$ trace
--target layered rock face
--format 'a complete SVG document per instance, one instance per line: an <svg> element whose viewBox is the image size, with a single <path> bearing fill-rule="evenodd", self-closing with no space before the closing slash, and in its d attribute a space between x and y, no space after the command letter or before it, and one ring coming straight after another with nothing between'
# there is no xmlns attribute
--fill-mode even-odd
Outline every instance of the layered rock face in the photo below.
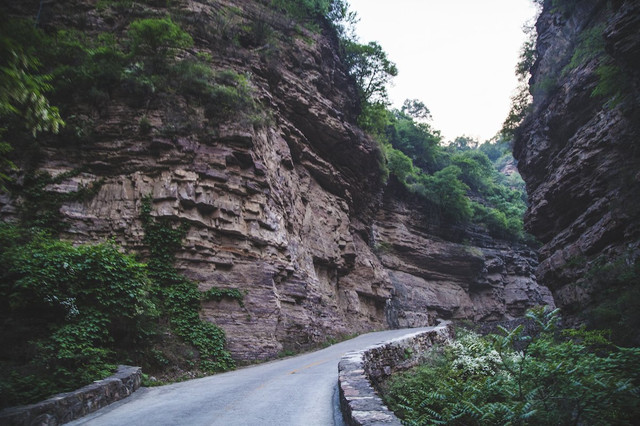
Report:
<svg viewBox="0 0 640 426"><path fill-rule="evenodd" d="M247 118L211 123L199 107L187 104L181 94L153 100L144 110L129 100L124 92L115 93L96 122L91 143L83 147L51 142L40 152L39 169L54 175L81 168L83 172L49 189L63 193L101 181L97 194L88 202L64 203L61 211L69 227L65 237L78 242L92 242L114 237L128 249L144 250L140 211L143 198L152 197L152 216L190 225L176 264L179 271L198 282L202 291L212 287L240 289L246 293L243 307L231 300L205 302L202 315L226 330L230 352L237 358L249 360L271 358L283 350L300 349L337 335L386 327L385 306L392 288L376 256L368 248L370 226L381 188L380 155L377 145L353 125L357 94L337 56L336 40L328 36L294 28L295 24L256 2L187 1L180 7L188 21L218 19L223 12L242 23L263 19L290 36L289 44L265 56L265 46L245 42L220 52L206 40L195 38L195 49L212 54L212 68L250 74L250 85L267 118L258 126ZM93 8L77 6L94 31L116 31ZM78 19L65 8L46 5L47 23ZM144 135L138 124L145 113L153 130ZM160 129L182 127L190 126L169 136ZM5 217L13 212L10 204L3 206ZM145 14L161 14L165 11L150 9Z"/></svg>
<svg viewBox="0 0 640 426"><path fill-rule="evenodd" d="M418 203L398 188L385 194L383 206L378 213L374 227L376 252L388 273L395 292L388 311L389 324L396 327L415 327L426 323L432 324L436 318L453 319L469 319L475 321L493 321L509 319L522 316L529 307L540 305L555 306L548 288L538 285L534 272L537 265L537 254L528 247L495 240L477 230L450 228L434 224Z"/></svg>
<svg viewBox="0 0 640 426"><path fill-rule="evenodd" d="M633 259L637 257L640 233L640 203L638 197L640 186L640 152L638 145L640 126L638 105L640 81L640 5L633 1L583 1L577 2L558 2L558 9L548 1L538 21L537 59L532 70L533 108L517 135L514 154L519 161L519 169L526 183L531 205L525 220L529 230L543 243L537 274L539 281L551 288L557 304L570 313L597 303L601 289L578 283L593 266L596 259L611 261L623 255ZM597 53L594 44L604 44L604 50Z"/></svg>
<svg viewBox="0 0 640 426"><path fill-rule="evenodd" d="M208 119L203 109L179 93L161 94L142 105L123 89L117 89L99 109L82 104L73 112L95 122L90 140L81 146L55 137L43 138L36 162L38 169L56 175L75 170L80 172L47 189L64 194L98 182L96 194L88 201L63 203L61 210L68 228L63 237L81 243L114 238L128 249L145 253L140 211L144 198L151 198L153 216L190 225L177 258L176 267L205 291L213 287L238 289L246 293L242 307L234 300L204 302L202 316L225 329L231 354L239 360L269 359L284 350L304 349L331 336L390 327L431 325L435 318L501 319L521 315L526 307L549 302L545 289L535 285L535 255L528 249L521 250L477 236L444 239L436 236L437 226L419 213L419 205L393 196L405 193L397 187L388 187L382 209L381 155L376 144L355 126L357 91L337 56L337 42L327 30L320 33L305 30L257 1L179 1L182 19L194 37L197 52L211 54L211 68L249 75L249 83L264 115L259 123L238 112L236 118L218 122ZM73 6L46 3L43 24L86 25L90 31L125 34L127 24L116 15L101 13L87 2L77 0ZM246 29L263 22L288 37L269 43L256 41ZM133 10L134 16L163 16L162 1ZM221 43L219 37L231 23L240 29L235 44ZM4 219L15 215L14 201L2 197L0 205ZM144 117L150 130L140 129Z"/></svg>

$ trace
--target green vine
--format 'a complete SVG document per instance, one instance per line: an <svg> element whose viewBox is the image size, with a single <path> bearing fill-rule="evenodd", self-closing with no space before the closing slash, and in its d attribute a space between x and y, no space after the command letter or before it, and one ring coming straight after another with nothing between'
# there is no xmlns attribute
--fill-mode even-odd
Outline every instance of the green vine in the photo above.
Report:
<svg viewBox="0 0 640 426"><path fill-rule="evenodd" d="M18 209L19 216L23 227L28 228L35 228L45 230L57 234L68 226L64 223L60 209L64 202L86 201L95 196L104 183L102 179L85 186L80 186L78 190L64 193L49 190L50 185L60 184L66 180L78 176L83 169L73 169L53 177L49 173L41 171L33 171L26 173L21 187L16 187L12 192L21 199Z"/></svg>
<svg viewBox="0 0 640 426"><path fill-rule="evenodd" d="M246 291L241 291L235 288L220 288L214 287L202 293L202 300L207 301L215 300L219 301L225 298L236 300L241 307L244 307L244 301L243 301Z"/></svg>
<svg viewBox="0 0 640 426"><path fill-rule="evenodd" d="M168 317L171 328L177 335L196 348L200 355L200 368L207 372L223 371L234 368L235 364L229 353L225 348L225 335L223 330L216 325L202 320L199 314L202 299L209 300L229 297L237 300L242 304L243 293L236 289L221 289L213 288L204 293L199 291L196 283L181 275L174 266L175 256L189 227L185 223L175 227L170 220L151 217L151 196L143 199L140 216L144 231L144 242L149 247L148 273L155 285L154 292L164 315Z"/></svg>

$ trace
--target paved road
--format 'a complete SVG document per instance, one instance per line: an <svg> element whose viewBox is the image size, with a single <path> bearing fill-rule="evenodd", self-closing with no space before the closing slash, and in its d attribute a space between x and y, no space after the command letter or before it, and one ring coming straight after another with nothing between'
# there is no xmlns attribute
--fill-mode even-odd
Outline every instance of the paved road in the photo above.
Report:
<svg viewBox="0 0 640 426"><path fill-rule="evenodd" d="M338 404L337 373L338 361L345 352L356 350L400 336L429 328L382 331L363 335L318 351L212 376L159 387L141 388L130 397L73 422L69 425L143 425L158 426L165 425L286 426L317 426L344 425Z"/></svg>

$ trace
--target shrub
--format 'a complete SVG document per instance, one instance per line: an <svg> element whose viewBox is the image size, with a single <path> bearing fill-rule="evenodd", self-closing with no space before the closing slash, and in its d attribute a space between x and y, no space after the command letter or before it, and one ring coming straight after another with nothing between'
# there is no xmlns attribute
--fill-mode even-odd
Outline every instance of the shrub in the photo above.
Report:
<svg viewBox="0 0 640 426"><path fill-rule="evenodd" d="M72 103L74 97L83 96L92 91L97 92L108 93L117 88L121 80L122 73L127 61L125 53L119 48L112 34L101 34L94 39L90 39L84 34L78 31L68 30L59 30L54 39L49 41L51 48L43 52L43 56L46 63L53 67L52 73L54 77L56 97L66 104Z"/></svg>
<svg viewBox="0 0 640 426"><path fill-rule="evenodd" d="M450 165L432 175L420 175L417 183L412 186L413 190L431 202L437 209L438 216L452 221L458 223L466 223L472 216L472 212L470 202L466 195L468 188L459 178L462 172L458 166Z"/></svg>
<svg viewBox="0 0 640 426"><path fill-rule="evenodd" d="M255 112L257 108L253 96L253 90L246 75L237 73L231 70L225 70L216 74L216 81L220 82L210 86L207 92L205 103L205 114L208 118L227 119L235 115L248 114Z"/></svg>
<svg viewBox="0 0 640 426"><path fill-rule="evenodd" d="M41 63L33 45L40 45L44 39L43 33L33 28L33 24L27 21L7 19L4 13L0 18L0 118L5 126L8 117L18 117L21 124L36 137L37 132L48 131L56 133L64 123L60 116L58 108L51 106L45 94L53 89L51 84L52 76L48 74L38 73Z"/></svg>
<svg viewBox="0 0 640 426"><path fill-rule="evenodd" d="M455 154L451 158L451 163L461 169L461 178L464 183L468 185L471 190L479 192L487 192L488 186L493 183L491 179L495 171L491 162L487 156L481 151L474 149Z"/></svg>
<svg viewBox="0 0 640 426"><path fill-rule="evenodd" d="M2 405L22 404L43 398L53 393L72 389L108 375L113 369L118 356L132 348L143 336L143 324L156 310L147 297L150 284L145 267L110 243L74 246L67 242L56 240L42 233L30 234L12 225L2 224L0 228L0 271L2 278L0 282L1 316L6 328L2 333L3 348L1 367L3 384L1 390ZM29 372L21 378L24 370Z"/></svg>
<svg viewBox="0 0 640 426"><path fill-rule="evenodd" d="M429 362L413 371L394 377L388 385L384 400L410 425L444 424L484 425L489 424L573 424L596 425L632 424L640 413L637 402L640 389L640 349L623 349L610 345L599 332L579 330L557 330L558 312L540 308L526 314L534 323L533 333L526 335L522 325L511 331L501 328L501 333L482 338L474 334L464 334L450 347L433 354Z"/></svg>
<svg viewBox="0 0 640 426"><path fill-rule="evenodd" d="M401 151L394 149L387 145L385 148L385 153L387 158L389 170L392 173L397 177L400 182L407 184L408 177L411 176L415 179L415 175L416 171L414 169L412 160Z"/></svg>
<svg viewBox="0 0 640 426"><path fill-rule="evenodd" d="M640 348L617 348L604 339L602 332L579 330L558 330L558 312L540 308L530 311L527 315L534 325L531 334L525 334L523 325L511 330L500 328L501 332L482 338L474 334L464 334L450 347L434 352L426 364L412 371L393 377L386 387L385 400L409 425L443 424L470 425L505 424L567 424L604 425L633 424L640 414L640 409L637 403L640 392Z"/></svg>
<svg viewBox="0 0 640 426"><path fill-rule="evenodd" d="M440 144L441 138L439 132L435 131L426 122L417 122L410 116L406 113L396 110L389 113L388 123L385 130L385 138L394 148L400 150L409 156L415 165L428 173L433 173L446 165L443 161ZM414 103L417 101L405 101Z"/></svg>
<svg viewBox="0 0 640 426"><path fill-rule="evenodd" d="M363 104L387 103L388 94L386 87L390 80L398 74L398 70L395 64L387 57L386 53L378 43L374 42L363 44L348 40L343 40L343 46L345 51L344 60L348 68L350 75L354 78L359 90L360 98Z"/></svg>
<svg viewBox="0 0 640 426"><path fill-rule="evenodd" d="M289 15L296 19L303 20L315 20L326 16L330 12L332 0L274 0L270 2L272 6L285 11Z"/></svg>
<svg viewBox="0 0 640 426"><path fill-rule="evenodd" d="M165 58L179 49L183 49L193 45L193 40L190 35L183 30L169 18L148 18L137 20L131 23L128 33L131 41L131 50L133 54L145 57L154 57L160 59Z"/></svg>

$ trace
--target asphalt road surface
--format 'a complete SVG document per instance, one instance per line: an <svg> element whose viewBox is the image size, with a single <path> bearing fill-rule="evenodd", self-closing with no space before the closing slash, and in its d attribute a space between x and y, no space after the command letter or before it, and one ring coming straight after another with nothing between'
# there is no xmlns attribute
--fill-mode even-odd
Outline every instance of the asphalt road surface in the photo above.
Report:
<svg viewBox="0 0 640 426"><path fill-rule="evenodd" d="M344 425L339 406L337 382L337 366L342 355L348 351L364 349L368 346L428 328L417 329L392 330L365 334L318 351L203 378L153 388L141 388L129 397L68 424L71 425L100 425L155 426L170 425L281 426L317 426Z"/></svg>

